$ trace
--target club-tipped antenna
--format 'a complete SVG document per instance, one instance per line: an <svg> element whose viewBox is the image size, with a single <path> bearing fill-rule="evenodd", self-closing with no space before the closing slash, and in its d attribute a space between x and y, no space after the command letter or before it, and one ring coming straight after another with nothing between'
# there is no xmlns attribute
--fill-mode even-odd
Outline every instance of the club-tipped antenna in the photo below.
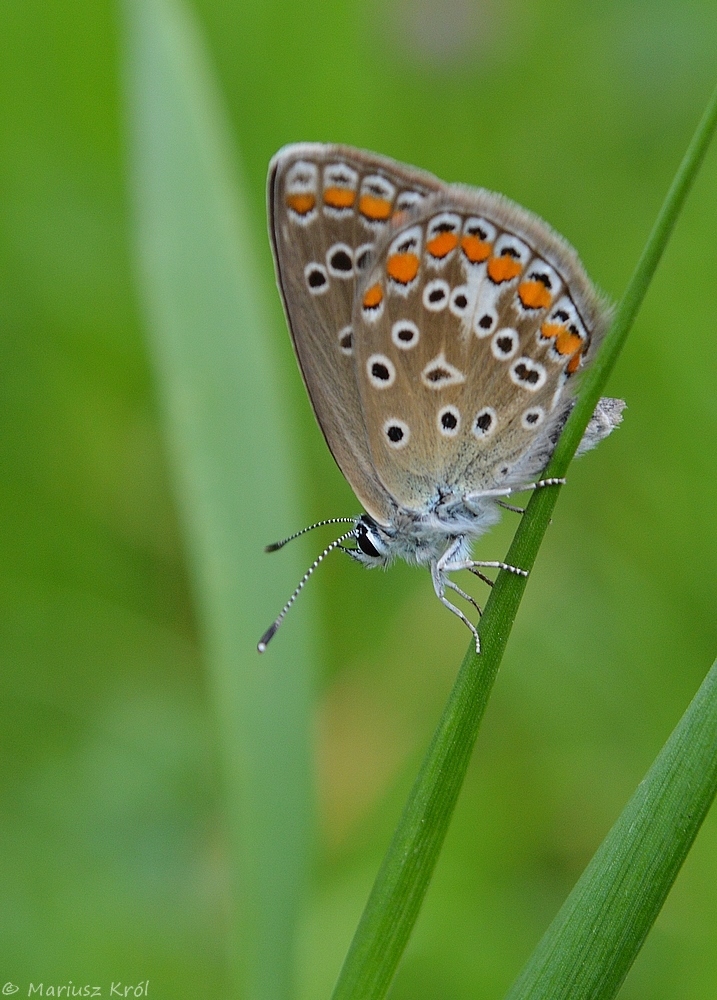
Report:
<svg viewBox="0 0 717 1000"><path fill-rule="evenodd" d="M263 653L266 649L269 642L276 633L285 616L310 577L326 556L348 539L355 536L355 527L329 544L315 560L303 576L296 588L278 616L262 636L257 646L258 653ZM354 523L356 519L348 519Z"/></svg>
<svg viewBox="0 0 717 1000"><path fill-rule="evenodd" d="M316 528L328 525L340 523L357 523L358 517L339 517L322 520L302 529L282 540L265 546L264 551L268 553L277 551L291 541Z"/></svg>

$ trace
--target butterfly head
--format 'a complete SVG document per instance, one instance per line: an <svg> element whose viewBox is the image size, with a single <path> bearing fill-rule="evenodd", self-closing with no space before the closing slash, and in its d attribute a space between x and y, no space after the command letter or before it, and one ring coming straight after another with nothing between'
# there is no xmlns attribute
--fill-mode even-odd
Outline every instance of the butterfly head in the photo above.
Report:
<svg viewBox="0 0 717 1000"><path fill-rule="evenodd" d="M368 567L386 566L391 560L391 536L383 529L367 514L362 514L357 521L354 536L357 545L356 549L347 549L350 555L359 562Z"/></svg>

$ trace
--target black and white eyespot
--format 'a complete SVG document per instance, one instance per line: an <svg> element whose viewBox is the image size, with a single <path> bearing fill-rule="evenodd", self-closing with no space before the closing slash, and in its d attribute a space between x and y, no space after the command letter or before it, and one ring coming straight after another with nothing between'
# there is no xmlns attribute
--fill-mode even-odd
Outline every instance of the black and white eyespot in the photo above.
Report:
<svg viewBox="0 0 717 1000"><path fill-rule="evenodd" d="M545 412L542 407L537 406L527 409L521 416L521 424L525 430L533 430L539 427L542 423L545 417Z"/></svg>
<svg viewBox="0 0 717 1000"><path fill-rule="evenodd" d="M491 335L495 329L498 319L498 315L496 310L492 308L486 309L479 307L474 318L473 325L473 329L476 335L480 340Z"/></svg>
<svg viewBox="0 0 717 1000"><path fill-rule="evenodd" d="M352 326L348 325L341 329L338 334L338 340L339 348L342 354L349 356L353 353L353 333Z"/></svg>
<svg viewBox="0 0 717 1000"><path fill-rule="evenodd" d="M519 347L519 336L516 330L509 328L503 328L496 332L491 342L491 351L494 357L498 360L508 360L514 356L517 352Z"/></svg>
<svg viewBox="0 0 717 1000"><path fill-rule="evenodd" d="M306 161L299 160L291 166L287 172L285 186L285 197L289 217L292 222L305 226L312 222L316 218L317 212L318 188L319 173L316 164Z"/></svg>
<svg viewBox="0 0 717 1000"><path fill-rule="evenodd" d="M435 279L428 282L425 287L423 293L423 304L425 308L433 312L438 312L445 308L449 301L450 288L447 282L442 279Z"/></svg>
<svg viewBox="0 0 717 1000"><path fill-rule="evenodd" d="M420 337L420 332L418 327L413 321L403 319L395 322L392 327L391 335L393 343L401 350L409 350L416 346Z"/></svg>
<svg viewBox="0 0 717 1000"><path fill-rule="evenodd" d="M456 436L459 433L461 424L461 414L457 407L453 405L446 405L439 410L437 416L437 426L439 431L442 436L451 438Z"/></svg>
<svg viewBox="0 0 717 1000"><path fill-rule="evenodd" d="M409 211L421 202L424 197L421 193L413 190L405 190L400 192L396 200L395 211Z"/></svg>
<svg viewBox="0 0 717 1000"><path fill-rule="evenodd" d="M326 166L323 172L324 203L323 208L326 215L335 218L345 218L354 212L359 175L358 172L344 163L334 163Z"/></svg>
<svg viewBox="0 0 717 1000"><path fill-rule="evenodd" d="M422 382L428 388L435 390L440 390L452 385L460 384L465 381L465 374L447 361L442 351L424 367L421 376Z"/></svg>
<svg viewBox="0 0 717 1000"><path fill-rule="evenodd" d="M464 223L463 232L464 235L477 237L481 242L494 243L497 233L496 227L491 223L481 217L468 217Z"/></svg>
<svg viewBox="0 0 717 1000"><path fill-rule="evenodd" d="M523 266L527 264L531 254L529 247L523 242L516 237L507 233L503 233L495 243L493 252L495 257L508 256L516 260Z"/></svg>
<svg viewBox="0 0 717 1000"><path fill-rule="evenodd" d="M547 373L545 367L538 362L526 356L522 356L512 363L509 370L511 380L517 385L530 391L536 391L544 385L547 377Z"/></svg>
<svg viewBox="0 0 717 1000"><path fill-rule="evenodd" d="M368 267L372 260L373 244L368 243L358 246L354 253L355 268L357 273L363 273Z"/></svg>
<svg viewBox="0 0 717 1000"><path fill-rule="evenodd" d="M383 425L383 432L388 446L393 449L398 450L406 446L410 439L410 428L406 422L397 418L392 417L386 420Z"/></svg>
<svg viewBox="0 0 717 1000"><path fill-rule="evenodd" d="M497 416L495 410L489 406L485 406L478 412L474 418L471 429L473 434L477 439L482 440L493 434L497 426Z"/></svg>
<svg viewBox="0 0 717 1000"><path fill-rule="evenodd" d="M304 270L305 277L309 292L313 295L317 296L325 293L329 288L329 282L327 269L324 265L317 262L312 262L307 264Z"/></svg>
<svg viewBox="0 0 717 1000"><path fill-rule="evenodd" d="M450 294L449 305L450 312L459 318L465 317L470 311L475 297L474 293L468 285L461 285L455 287Z"/></svg>
<svg viewBox="0 0 717 1000"><path fill-rule="evenodd" d="M353 251L351 247L344 243L336 243L327 251L326 258L329 274L334 277L346 280L353 277L354 264L353 259Z"/></svg>
<svg viewBox="0 0 717 1000"><path fill-rule="evenodd" d="M396 370L394 364L386 355L378 354L373 354L367 359L366 368L369 380L374 387L378 389L384 389L392 386L396 378Z"/></svg>

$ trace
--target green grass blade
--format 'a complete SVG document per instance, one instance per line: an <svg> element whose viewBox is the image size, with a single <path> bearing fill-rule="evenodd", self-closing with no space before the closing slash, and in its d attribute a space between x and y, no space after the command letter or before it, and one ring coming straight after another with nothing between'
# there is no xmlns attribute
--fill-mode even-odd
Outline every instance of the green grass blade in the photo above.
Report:
<svg viewBox="0 0 717 1000"><path fill-rule="evenodd" d="M186 10L171 0L127 0L125 37L131 184L135 210L139 269L158 391L175 478L206 661L219 723L230 835L233 890L238 914L229 949L244 994L255 1000L285 1000L292 991L292 955L297 912L306 874L310 804L308 732L309 643L307 607L293 622L292 641L259 657L255 649L258 636L286 597L287 580L299 579L298 551L269 558L261 548L297 522L290 462L281 442L289 440L281 413L279 379L268 344L263 292L252 252L261 231L250 226L237 184L221 105L199 35Z"/></svg>
<svg viewBox="0 0 717 1000"><path fill-rule="evenodd" d="M483 652L477 657L471 643L453 689L374 884L335 987L334 1000L378 1000L385 995L416 920L435 867L472 752L478 730L525 587L525 578L500 572L479 625ZM580 395L545 475L563 477L627 336L717 125L717 94L716 90L689 146L615 316L615 320L581 388ZM534 492L505 561L531 570L559 495L559 488L553 487Z"/></svg>
<svg viewBox="0 0 717 1000"><path fill-rule="evenodd" d="M717 791L717 667L715 663L680 721L641 784L586 869L507 996L507 1000L606 1000L615 996L652 925L691 846Z"/></svg>

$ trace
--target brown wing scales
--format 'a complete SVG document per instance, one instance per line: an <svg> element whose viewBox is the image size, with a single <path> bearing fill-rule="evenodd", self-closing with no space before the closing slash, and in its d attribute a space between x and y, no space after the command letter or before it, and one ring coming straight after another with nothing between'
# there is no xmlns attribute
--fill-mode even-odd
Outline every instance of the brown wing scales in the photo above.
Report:
<svg viewBox="0 0 717 1000"><path fill-rule="evenodd" d="M399 504L414 510L425 509L440 492L472 493L525 481L544 465L550 434L574 391L572 377L605 332L607 313L572 250L545 223L496 194L460 188L449 188L425 202L402 231L385 236L376 249L374 262L359 287L352 319L359 390L371 459L384 486Z"/></svg>

